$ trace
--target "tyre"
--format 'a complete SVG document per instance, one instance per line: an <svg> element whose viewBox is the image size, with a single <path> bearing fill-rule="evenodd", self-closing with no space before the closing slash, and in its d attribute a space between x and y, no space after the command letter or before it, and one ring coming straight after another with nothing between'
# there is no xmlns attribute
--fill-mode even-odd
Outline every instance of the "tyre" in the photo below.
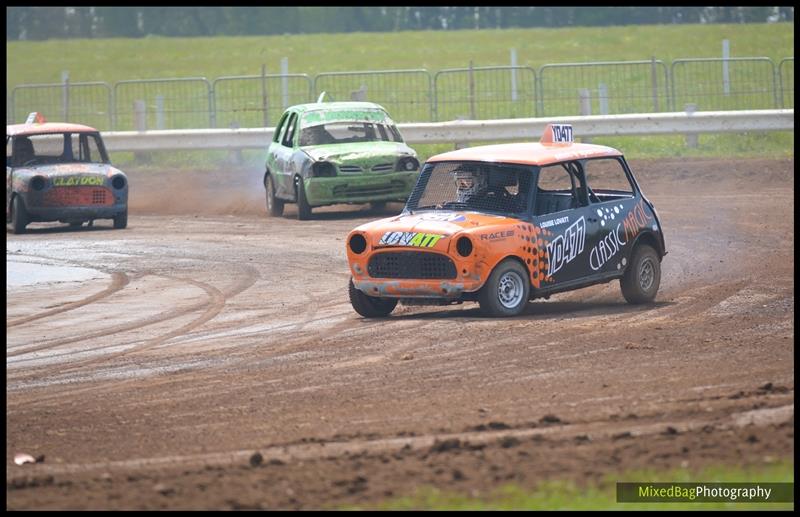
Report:
<svg viewBox="0 0 800 517"><path fill-rule="evenodd" d="M125 211L118 214L113 217L113 227L116 229L123 229L127 227L127 214L128 216L127 209Z"/></svg>
<svg viewBox="0 0 800 517"><path fill-rule="evenodd" d="M266 195L266 204L267 214L272 217L278 217L283 214L284 206L284 201L276 198L275 191L274 181L271 175L267 175L265 183Z"/></svg>
<svg viewBox="0 0 800 517"><path fill-rule="evenodd" d="M374 297L365 294L355 287L351 278L349 284L349 296L351 304L356 312L362 316L368 318L375 318L388 316L396 306L399 300L395 299L390 299Z"/></svg>
<svg viewBox="0 0 800 517"><path fill-rule="evenodd" d="M620 280L621 291L627 302L633 304L640 304L650 302L654 299L659 287L661 274L659 257L656 251L649 245L641 244L634 249L630 263L623 276Z"/></svg>
<svg viewBox="0 0 800 517"><path fill-rule="evenodd" d="M73 221L68 223L70 228L74 229L81 228L83 224L83 221Z"/></svg>
<svg viewBox="0 0 800 517"><path fill-rule="evenodd" d="M12 231L16 234L23 234L29 221L29 217L23 201L19 196L15 196L12 201Z"/></svg>
<svg viewBox="0 0 800 517"><path fill-rule="evenodd" d="M311 218L311 208L307 201L303 180L299 177L295 179L295 183L297 196L298 218L300 220L307 220Z"/></svg>
<svg viewBox="0 0 800 517"><path fill-rule="evenodd" d="M524 266L513 259L506 259L494 269L479 293L478 300L482 311L489 316L506 317L519 315L526 307L530 290L530 282L528 273Z"/></svg>

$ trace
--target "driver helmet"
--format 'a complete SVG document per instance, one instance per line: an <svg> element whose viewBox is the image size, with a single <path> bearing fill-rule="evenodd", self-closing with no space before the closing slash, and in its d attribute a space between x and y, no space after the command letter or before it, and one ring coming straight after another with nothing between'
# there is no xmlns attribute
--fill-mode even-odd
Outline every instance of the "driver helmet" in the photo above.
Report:
<svg viewBox="0 0 800 517"><path fill-rule="evenodd" d="M484 172L473 166L462 166L454 171L455 181L457 189L458 201L462 202L466 201L473 196L485 190L487 186L487 179Z"/></svg>

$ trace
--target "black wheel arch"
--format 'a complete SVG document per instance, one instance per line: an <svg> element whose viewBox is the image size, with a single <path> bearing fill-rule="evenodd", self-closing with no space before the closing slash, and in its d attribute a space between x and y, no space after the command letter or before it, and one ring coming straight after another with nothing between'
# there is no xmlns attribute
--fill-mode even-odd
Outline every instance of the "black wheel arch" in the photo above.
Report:
<svg viewBox="0 0 800 517"><path fill-rule="evenodd" d="M10 215L13 206L14 198L18 198L22 199L23 203L25 203L25 196L17 190L13 190L10 197L8 199L7 209L7 213Z"/></svg>
<svg viewBox="0 0 800 517"><path fill-rule="evenodd" d="M304 179L302 175L296 172L293 178L293 190L295 202L297 202L298 198L298 190L299 183L304 181Z"/></svg>
<svg viewBox="0 0 800 517"><path fill-rule="evenodd" d="M640 233L635 239L628 251L628 260L630 261L634 249L638 246L642 244L648 245L654 249L658 255L660 261L666 253L662 246L662 242L654 232L650 231L646 231Z"/></svg>

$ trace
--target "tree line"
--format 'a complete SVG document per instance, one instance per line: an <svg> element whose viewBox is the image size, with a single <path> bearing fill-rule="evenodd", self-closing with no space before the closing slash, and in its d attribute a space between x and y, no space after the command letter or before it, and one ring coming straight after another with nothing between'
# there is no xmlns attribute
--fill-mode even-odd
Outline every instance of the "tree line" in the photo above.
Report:
<svg viewBox="0 0 800 517"><path fill-rule="evenodd" d="M7 41L82 38L139 38L149 36L182 37L236 36L357 32L388 32L410 30L442 30L631 25L641 24L718 23L755 23L793 21L793 7L721 6L699 7L597 7L577 6L559 7L525 6L496 7L456 6L369 7L359 6L324 7L31 7L7 7Z"/></svg>

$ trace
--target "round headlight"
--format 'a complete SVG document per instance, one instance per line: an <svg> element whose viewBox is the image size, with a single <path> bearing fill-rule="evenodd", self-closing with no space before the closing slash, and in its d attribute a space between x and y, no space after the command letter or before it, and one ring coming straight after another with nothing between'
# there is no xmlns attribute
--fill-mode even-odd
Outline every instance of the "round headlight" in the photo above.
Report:
<svg viewBox="0 0 800 517"><path fill-rule="evenodd" d="M46 181L44 177L40 176L36 176L31 179L31 187L33 190L40 191L44 189L46 185Z"/></svg>
<svg viewBox="0 0 800 517"><path fill-rule="evenodd" d="M473 249L473 245L471 241L468 237L463 236L458 239L456 245L456 249L459 255L463 257L467 257L471 254Z"/></svg>
<svg viewBox="0 0 800 517"><path fill-rule="evenodd" d="M359 254L365 251L367 244L366 240L363 235L359 234L354 234L350 239L348 244L350 248L354 253Z"/></svg>
<svg viewBox="0 0 800 517"><path fill-rule="evenodd" d="M113 177L111 182L113 187L116 189L120 189L124 188L126 184L126 178L120 175L117 175Z"/></svg>

